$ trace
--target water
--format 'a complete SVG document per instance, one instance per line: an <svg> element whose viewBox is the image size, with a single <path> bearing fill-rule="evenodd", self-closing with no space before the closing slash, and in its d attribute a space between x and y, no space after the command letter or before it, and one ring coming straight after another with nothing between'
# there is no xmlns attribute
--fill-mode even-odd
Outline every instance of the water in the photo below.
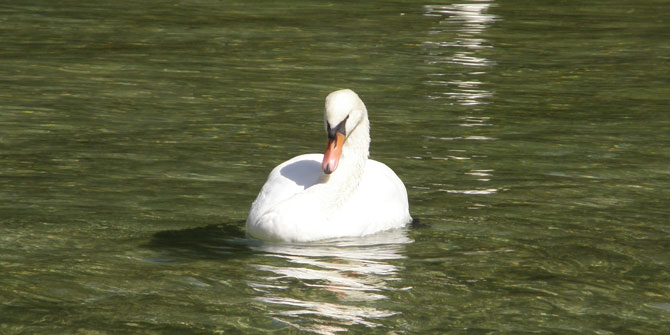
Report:
<svg viewBox="0 0 670 335"><path fill-rule="evenodd" d="M587 4L478 1L419 3L409 1L353 3L291 2L222 2L205 1L96 3L35 1L0 6L0 246L0 332L11 334L76 334L331 333L564 334L670 334L670 246L668 218L670 148L668 3L664 1L592 1ZM411 227L365 238L296 245L262 243L245 237L243 225L250 205L272 167L295 155L323 150L322 107L326 93L346 86L358 92L369 107L372 129L371 156L392 166L408 187L412 215L419 221Z"/></svg>

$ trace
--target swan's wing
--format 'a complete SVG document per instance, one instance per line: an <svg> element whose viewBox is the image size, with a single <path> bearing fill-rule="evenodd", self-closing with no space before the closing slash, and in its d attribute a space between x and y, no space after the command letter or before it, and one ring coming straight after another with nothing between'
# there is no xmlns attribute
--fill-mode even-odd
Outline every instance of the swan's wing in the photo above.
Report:
<svg viewBox="0 0 670 335"><path fill-rule="evenodd" d="M400 227L411 221L408 202L407 192L403 183L393 170L384 164L373 160L368 160L362 180L358 190L352 199L349 204L355 208L350 209L351 214L363 219L366 224L366 232L365 233Z"/></svg>
<svg viewBox="0 0 670 335"><path fill-rule="evenodd" d="M317 183L318 179L321 174L321 162L323 155L319 154L307 154L295 157L281 164L273 169L252 206L248 219L257 218L273 207L277 204L285 200Z"/></svg>

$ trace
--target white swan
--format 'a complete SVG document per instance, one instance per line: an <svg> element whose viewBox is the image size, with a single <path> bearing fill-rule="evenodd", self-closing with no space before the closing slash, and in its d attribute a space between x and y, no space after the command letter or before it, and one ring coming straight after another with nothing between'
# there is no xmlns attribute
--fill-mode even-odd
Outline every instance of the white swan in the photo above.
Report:
<svg viewBox="0 0 670 335"><path fill-rule="evenodd" d="M251 236L265 240L301 242L348 236L363 236L390 229L402 227L411 221L405 186L395 173L383 163L368 159L370 138L367 110L364 104L354 91L346 89L330 93L326 98L324 118L328 140L325 154L307 154L295 157L274 168L253 204L246 222L246 229Z"/></svg>

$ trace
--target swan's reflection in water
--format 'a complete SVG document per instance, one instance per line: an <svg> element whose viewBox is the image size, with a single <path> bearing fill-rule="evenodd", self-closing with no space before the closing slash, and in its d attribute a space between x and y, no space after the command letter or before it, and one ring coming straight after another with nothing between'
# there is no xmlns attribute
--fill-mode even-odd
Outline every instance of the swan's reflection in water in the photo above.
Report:
<svg viewBox="0 0 670 335"><path fill-rule="evenodd" d="M399 264L404 257L405 245L412 242L405 229L398 229L362 238L341 239L307 244L264 243L251 247L263 257L263 264L250 264L258 275L251 279L248 284L261 295L256 299L265 304L274 319L291 325L301 330L325 334L345 331L347 326L360 325L371 327L381 326L378 320L397 314L397 312L376 306L373 302L387 298L385 292L408 289L401 286L399 274Z"/></svg>

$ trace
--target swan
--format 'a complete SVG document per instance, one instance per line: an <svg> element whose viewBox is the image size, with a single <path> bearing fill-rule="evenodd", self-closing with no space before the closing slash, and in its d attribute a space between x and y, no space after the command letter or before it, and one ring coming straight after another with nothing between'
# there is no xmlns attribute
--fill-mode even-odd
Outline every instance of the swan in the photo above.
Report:
<svg viewBox="0 0 670 335"><path fill-rule="evenodd" d="M305 242L342 237L364 236L391 229L403 227L412 220L410 215L406 188L398 176L385 164L368 158L370 138L367 110L363 102L353 90L343 89L331 93L326 97L324 116L327 139L325 154L304 154L286 161L274 168L252 205L246 223L247 234L262 240L290 242Z"/></svg>

